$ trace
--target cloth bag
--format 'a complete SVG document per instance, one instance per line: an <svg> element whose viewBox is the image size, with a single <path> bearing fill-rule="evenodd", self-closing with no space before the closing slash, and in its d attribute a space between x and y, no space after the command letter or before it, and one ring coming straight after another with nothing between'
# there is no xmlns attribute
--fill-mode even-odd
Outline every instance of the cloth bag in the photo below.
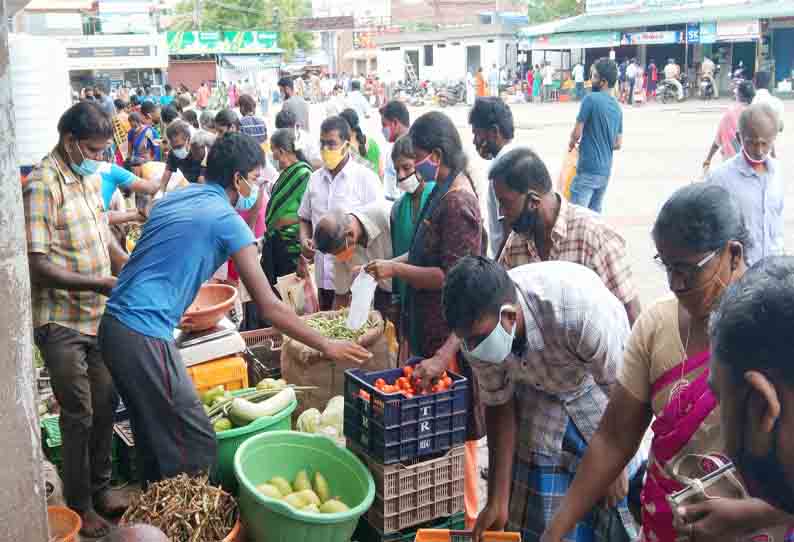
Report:
<svg viewBox="0 0 794 542"><path fill-rule="evenodd" d="M716 454L707 455L691 454L679 458L673 466L673 476L687 488L667 497L674 514L678 506L695 504L708 500L721 498L742 499L750 497L740 479L739 475L728 459ZM726 541L737 542L782 542L790 539L794 533L794 524L770 527L731 539L726 537ZM676 542L689 542L689 537L685 535L676 537ZM719 475L709 475L722 467L728 467Z"/></svg>
<svg viewBox="0 0 794 542"><path fill-rule="evenodd" d="M296 416L311 407L323 411L327 403L333 396L344 395L344 373L347 369L360 368L368 372L388 369L396 367L396 348L394 333L386 333L386 322L378 311L370 311L369 320L373 327L361 336L357 342L373 354L367 362L360 364L354 362L338 363L325 358L322 353L294 339L285 336L281 356L282 377L292 384L299 386L316 386L317 389L304 392L300 395ZM303 319L326 318L335 318L341 315L343 311L326 311L307 316Z"/></svg>

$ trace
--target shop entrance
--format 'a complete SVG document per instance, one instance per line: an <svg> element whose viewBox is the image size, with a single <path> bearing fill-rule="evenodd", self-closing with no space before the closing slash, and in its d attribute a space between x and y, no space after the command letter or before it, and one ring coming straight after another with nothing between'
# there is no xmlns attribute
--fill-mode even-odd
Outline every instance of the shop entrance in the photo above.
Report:
<svg viewBox="0 0 794 542"><path fill-rule="evenodd" d="M475 74L481 66L481 46L466 46L466 62L467 72Z"/></svg>
<svg viewBox="0 0 794 542"><path fill-rule="evenodd" d="M793 77L794 67L794 28L789 28L785 29L777 29L773 31L773 54L775 61L775 81L779 82Z"/></svg>
<svg viewBox="0 0 794 542"><path fill-rule="evenodd" d="M733 43L732 65L735 70L741 60L743 64L745 77L749 79L752 78L755 72L756 46L756 42Z"/></svg>

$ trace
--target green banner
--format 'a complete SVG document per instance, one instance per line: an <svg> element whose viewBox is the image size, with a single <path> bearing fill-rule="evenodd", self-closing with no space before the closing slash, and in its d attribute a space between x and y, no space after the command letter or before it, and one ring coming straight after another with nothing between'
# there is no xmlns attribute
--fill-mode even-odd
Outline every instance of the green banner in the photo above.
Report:
<svg viewBox="0 0 794 542"><path fill-rule="evenodd" d="M167 32L167 41L170 54L211 54L215 53L240 54L275 53L282 52L278 47L278 32L250 30L248 31L199 31Z"/></svg>

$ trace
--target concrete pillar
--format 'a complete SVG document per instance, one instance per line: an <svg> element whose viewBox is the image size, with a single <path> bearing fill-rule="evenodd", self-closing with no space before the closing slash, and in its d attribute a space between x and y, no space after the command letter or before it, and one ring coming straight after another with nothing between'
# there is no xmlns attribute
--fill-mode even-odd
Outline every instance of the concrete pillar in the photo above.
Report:
<svg viewBox="0 0 794 542"><path fill-rule="evenodd" d="M6 0L0 0L0 232L0 351L0 393L4 406L0 421L0 455L3 459L3 466L0 470L0 538L7 540L38 542L48 540L47 523L38 419L34 398L34 378L31 327L30 287L20 177L15 154L15 124L9 70L8 23L12 12Z"/></svg>

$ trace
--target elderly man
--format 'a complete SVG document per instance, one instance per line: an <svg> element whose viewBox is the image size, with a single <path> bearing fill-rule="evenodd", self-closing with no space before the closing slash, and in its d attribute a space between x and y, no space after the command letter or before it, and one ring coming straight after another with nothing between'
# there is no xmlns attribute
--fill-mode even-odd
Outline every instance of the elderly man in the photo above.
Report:
<svg viewBox="0 0 794 542"><path fill-rule="evenodd" d="M783 253L783 227L784 189L780 162L771 156L778 133L779 119L772 107L764 103L750 105L740 115L738 123L738 135L742 148L741 152L709 173L707 180L722 186L732 193L739 203L747 225L752 243L746 249L747 263L751 265L768 256Z"/></svg>
<svg viewBox="0 0 794 542"><path fill-rule="evenodd" d="M111 377L97 341L97 330L109 295L117 281L112 272L118 272L127 259L100 216L102 209L101 182L96 174L113 129L110 119L95 103L83 101L64 112L58 123L59 142L32 172L23 190L31 282L34 337L50 376L53 390L61 409L60 421L63 443L63 474L65 503L82 517L82 535L93 537L105 536L111 525L97 513L109 515L122 511L127 503L111 492L111 444L116 398Z"/></svg>
<svg viewBox="0 0 794 542"><path fill-rule="evenodd" d="M334 306L339 307L349 305L350 289L357 271L364 265L375 260L387 260L393 258L390 224L391 203L380 200L358 208L350 212L335 210L325 215L317 224L314 234L314 245L316 250L334 256L334 287L336 294ZM392 299L392 279L380 280L375 293L375 309L380 311L392 321L396 321L396 309Z"/></svg>
<svg viewBox="0 0 794 542"><path fill-rule="evenodd" d="M576 465L584 454L605 410L609 393L622 361L623 347L630 331L624 308L593 271L572 262L544 262L518 267L508 272L497 263L482 257L465 257L448 272L443 291L444 314L449 325L462 340L463 352L479 381L481 398L486 406L486 423L490 457L487 504L478 517L475 529L475 540L486 530L520 530L525 540L537 540L557 509L576 472ZM636 537L637 532L624 498L627 481L624 472L606 492L609 506L594 508L588 520L578 523L575 540L627 541ZM627 470L632 477L638 465L635 460Z"/></svg>

